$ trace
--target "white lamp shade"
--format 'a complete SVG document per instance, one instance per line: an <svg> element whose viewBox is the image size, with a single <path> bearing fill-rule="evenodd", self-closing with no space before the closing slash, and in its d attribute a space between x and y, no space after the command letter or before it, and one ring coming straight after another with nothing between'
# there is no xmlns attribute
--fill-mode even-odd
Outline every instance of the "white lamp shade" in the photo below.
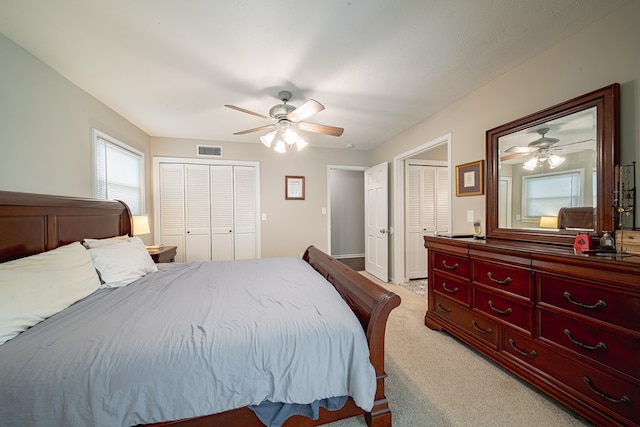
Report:
<svg viewBox="0 0 640 427"><path fill-rule="evenodd" d="M150 229L148 217L146 216L133 216L133 229L132 231L133 235L139 235L148 234L151 232Z"/></svg>

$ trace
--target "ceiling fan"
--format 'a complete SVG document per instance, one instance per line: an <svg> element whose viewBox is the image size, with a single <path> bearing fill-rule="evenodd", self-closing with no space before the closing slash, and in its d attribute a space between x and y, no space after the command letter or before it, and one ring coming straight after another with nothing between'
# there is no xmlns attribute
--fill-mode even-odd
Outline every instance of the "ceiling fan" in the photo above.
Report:
<svg viewBox="0 0 640 427"><path fill-rule="evenodd" d="M298 130L334 136L341 136L344 130L343 128L305 122L304 120L321 111L325 108L322 104L311 98L298 107L293 106L288 103L292 96L291 92L287 91L279 91L279 97L282 103L274 106L269 110L269 118L265 115L232 105L224 105L226 107L262 118L272 120L274 123L233 133L239 135L261 131L274 131L284 133L288 130Z"/></svg>
<svg viewBox="0 0 640 427"><path fill-rule="evenodd" d="M547 137L546 135L549 131L549 128L541 128L536 131L541 137L529 143L526 147L520 146L514 146L505 150L505 155L500 158L501 161L505 161L521 157L526 156L532 153L541 151L546 153L550 149L556 146L560 139Z"/></svg>

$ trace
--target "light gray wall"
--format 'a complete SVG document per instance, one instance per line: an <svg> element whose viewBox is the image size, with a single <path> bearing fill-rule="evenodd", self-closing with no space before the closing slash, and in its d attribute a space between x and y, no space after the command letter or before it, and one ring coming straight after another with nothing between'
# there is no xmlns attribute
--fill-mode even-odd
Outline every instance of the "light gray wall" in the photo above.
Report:
<svg viewBox="0 0 640 427"><path fill-rule="evenodd" d="M570 99L616 82L621 83L621 163L640 162L640 49L638 43L640 39L640 2L634 1L601 20L499 77L399 135L372 152L372 164L391 160L396 156L424 143L451 132L452 136L452 166L485 159L485 138L487 130ZM481 214L484 222L485 200L484 196L452 197L452 232L467 231L466 210L472 210ZM393 193L393 164L390 173L391 179L390 187ZM455 177L451 173L451 188L455 188ZM391 218L395 215L391 208Z"/></svg>
<svg viewBox="0 0 640 427"><path fill-rule="evenodd" d="M331 241L331 254L335 256L354 255L365 255L365 245L364 178L364 171L330 169Z"/></svg>
<svg viewBox="0 0 640 427"><path fill-rule="evenodd" d="M150 171L149 136L109 108L2 35L0 35L0 156L0 189L13 191L84 197L93 197L92 146L92 129L95 128L145 153L147 173ZM151 195L147 194L147 208ZM145 185L151 184L148 177Z"/></svg>

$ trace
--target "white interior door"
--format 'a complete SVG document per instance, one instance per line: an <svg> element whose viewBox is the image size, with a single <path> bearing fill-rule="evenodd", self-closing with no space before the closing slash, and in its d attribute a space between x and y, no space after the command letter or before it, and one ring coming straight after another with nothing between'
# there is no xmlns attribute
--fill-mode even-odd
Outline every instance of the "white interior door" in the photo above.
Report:
<svg viewBox="0 0 640 427"><path fill-rule="evenodd" d="M386 283L388 279L388 169L388 164L385 162L365 170L365 216L366 220L365 229L365 270Z"/></svg>

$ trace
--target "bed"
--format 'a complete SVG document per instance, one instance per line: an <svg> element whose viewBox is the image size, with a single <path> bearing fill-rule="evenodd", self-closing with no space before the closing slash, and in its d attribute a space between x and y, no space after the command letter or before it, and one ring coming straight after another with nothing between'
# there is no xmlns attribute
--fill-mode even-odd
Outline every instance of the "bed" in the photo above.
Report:
<svg viewBox="0 0 640 427"><path fill-rule="evenodd" d="M257 268L253 275L259 284L252 283L246 278L244 285L233 286L242 290L242 286L251 291L245 291L244 297L222 294L222 296L233 299L244 298L248 295L254 295L256 288L261 294L254 298L261 306L270 305L276 308L287 303L284 298L270 298L267 293L269 288L265 283L269 284L271 280L276 281L276 276L282 276L285 283L309 282L309 288L304 292L309 293L310 304L315 304L318 299L330 304L328 313L339 312L341 305L347 307L357 326L358 333L364 337L364 345L368 353L372 375L372 387L369 398L366 391L349 389L349 393L339 396L330 395L325 396L327 400L337 398L343 400L339 403L322 401L318 406L316 400L312 417L294 415L287 418L283 425L288 426L306 426L319 425L338 420L355 416L364 415L367 424L371 426L391 426L391 413L384 389L384 380L386 376L384 369L384 338L387 319L391 311L400 304L400 297L386 290L314 247L310 246L305 252L302 260L292 259L283 259L284 264L273 264L281 261L273 259L255 260L240 262L227 262L213 274L203 272L207 268L213 268L211 263L199 263L195 268L197 273L187 269L191 263L164 265L156 272L150 273L129 285L118 289L119 300L110 299L115 292L110 293L111 289L100 289L66 308L59 313L34 326L0 346L0 354L11 355L10 350L16 348L18 344L28 343L31 336L41 338L46 331L55 330L54 326L68 328L69 334L63 333L58 338L61 342L65 340L80 339L80 325L90 329L91 322L104 310L109 314L116 313L116 308L128 307L129 313L142 313L142 309L147 306L154 306L156 310L145 311L143 316L138 319L140 325L164 324L167 316L163 306L167 300L181 299L192 291L177 293L173 276L190 276L197 277L196 274L210 274L207 277L224 277L218 271L237 270L247 271L251 268ZM12 263L29 259L38 254L50 254L78 246L73 242L81 242L87 239L105 239L131 234L131 214L126 205L120 202L9 192L0 191L0 261L6 266ZM142 420L136 424L163 426L264 426L257 414L256 405L240 406L224 410L215 409L211 412L198 412L186 417L145 420L140 408L132 404L131 412L136 412L136 417L130 419ZM177 390L172 399L177 400L176 396L180 397L192 388L202 395L202 399L190 398L189 402L195 407L194 411L203 411L198 405L200 400L208 402L211 409L215 406L209 403L219 400L220 386L216 390L215 398L206 395L208 382L200 381L202 374L184 373L176 369L160 369L174 375L167 380ZM135 354L123 356L125 361L130 361L132 357L142 364L144 370L158 362L158 355L165 351L146 351L136 348ZM104 368L110 375L101 374L96 376L110 378L109 388L120 377L119 387L126 387L126 378L122 379L123 373L112 373L115 368L111 366L101 368L100 358L94 355L91 361L91 373ZM186 285L184 289L194 289L195 299L201 299L208 286L212 288L214 280L202 279L203 276L192 284ZM271 319L288 319L284 312L267 312L255 311L260 313L261 320L252 319L248 321L259 327ZM335 366L320 367L329 357L323 357L315 362L317 371L308 376L316 377L319 372L324 381L326 376L331 377L337 371ZM158 345L159 339L152 333L137 334L133 330L129 338L135 340L143 340L143 350L148 345ZM294 348L303 354L309 341L317 341L319 339L306 337L306 341L297 337L295 342L280 346L284 349ZM197 367L199 363L218 366L224 376L226 371L199 354L188 365ZM317 282L318 289L323 288L325 282L337 299L333 301L331 295L327 297L315 296ZM165 403L150 393L143 397L159 408L160 414L165 413L163 409ZM95 354L103 354L100 344L104 338L101 334L99 339L85 338L92 342L93 348L98 348ZM358 353L357 344L350 343L350 350L338 349L341 354L351 355ZM355 377L355 372L366 371L367 367L355 367L355 363L344 371ZM214 313L219 317L216 324L220 324L220 313L225 307L209 311L205 318L215 318ZM101 388L92 377L85 380L89 390ZM192 330L190 342L194 341L193 336L198 336L204 343L207 332L204 328L195 335ZM232 389L230 395L236 394L241 387L235 385L223 385L221 390ZM313 389L316 385L295 386L294 379L286 379L292 381L290 389ZM167 295L161 298L150 292L152 288L163 289ZM137 399L139 390L133 387L133 390L124 390L124 396L134 394ZM185 378L194 376L193 387L185 387ZM223 318L225 326L236 325L236 319ZM354 379L351 386L355 389L366 389L366 386L357 386L359 380ZM254 341L265 333L264 329L256 335L250 335ZM31 359L27 362L23 361L20 370L27 366L31 369ZM0 369L11 357L0 358ZM21 387L16 387L10 397L16 398ZM337 316L334 322L338 324L349 324ZM67 375L59 373L57 378L69 378L74 376L70 373ZM243 399L235 400L226 397L222 400L230 400L232 406ZM185 310L184 317L186 317L199 309ZM175 341L180 342L180 338L172 336L164 342ZM182 357L181 353L166 351L176 358ZM244 331L245 326L241 326L231 336L238 337L238 330ZM285 376L292 371L297 371L295 364L292 369L283 371ZM48 383L40 377L41 373L33 376L40 382ZM137 302L134 298L139 293L144 303ZM284 378L272 378L272 382L281 383ZM80 410L72 407L58 410L71 411ZM313 276L301 276L308 269ZM225 362L229 363L237 363L237 357ZM349 379L343 378L342 382L349 385ZM5 383L1 385L6 389L12 384ZM363 400L371 399L373 402L363 404ZM196 304L192 301L185 300L184 304ZM118 331L115 335L121 335L128 331ZM144 358L146 353L152 353L149 359ZM245 372L251 372L251 366L247 366ZM163 325L163 332L171 328ZM239 384L243 380L235 374ZM326 344L330 346L336 345L333 341ZM41 424L45 424L46 420L37 420ZM203 287L202 282L212 282ZM270 358L261 353L260 358ZM295 354L291 353L288 357L296 358ZM152 338L156 341L146 341L148 337ZM336 359L348 360L347 356ZM183 361L175 366L184 366ZM72 340L67 346L75 345ZM38 404L37 399L33 397L35 404ZM304 372L308 367L299 369ZM249 311L262 310L253 308ZM349 356L354 360L357 356ZM81 356L75 358L82 361ZM54 399L50 405L56 404ZM161 316L155 319L151 316ZM166 413L176 413L167 410ZM264 303L271 300L271 304ZM295 305L296 301L289 302ZM74 363L80 363L74 359ZM29 387L35 387L32 383ZM170 385L161 384L166 387ZM306 410L297 413L304 413ZM281 353L277 353L279 358Z"/></svg>

